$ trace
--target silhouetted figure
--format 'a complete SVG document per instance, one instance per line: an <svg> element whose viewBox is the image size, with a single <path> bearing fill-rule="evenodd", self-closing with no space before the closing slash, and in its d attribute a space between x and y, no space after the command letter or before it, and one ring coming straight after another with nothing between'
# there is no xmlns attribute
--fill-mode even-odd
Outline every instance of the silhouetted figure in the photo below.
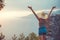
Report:
<svg viewBox="0 0 60 40"><path fill-rule="evenodd" d="M49 26L48 22L47 22L50 17L50 15L52 12L54 8L57 8L55 6L53 7L52 8L48 15L48 16L45 20L45 15L46 15L43 11L41 15L42 17L43 18L39 18L32 8L33 7L29 6L28 7L33 13L35 15L39 22L39 40L46 40L47 29L48 30L50 31L49 28L48 24Z"/></svg>

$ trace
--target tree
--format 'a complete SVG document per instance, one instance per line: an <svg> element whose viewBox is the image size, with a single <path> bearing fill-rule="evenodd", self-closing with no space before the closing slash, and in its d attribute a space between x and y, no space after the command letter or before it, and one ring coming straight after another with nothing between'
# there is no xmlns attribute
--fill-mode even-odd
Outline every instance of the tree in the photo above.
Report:
<svg viewBox="0 0 60 40"><path fill-rule="evenodd" d="M16 40L16 38L17 38L15 34L14 35L12 38L12 40Z"/></svg>
<svg viewBox="0 0 60 40"><path fill-rule="evenodd" d="M0 0L0 11L3 7L4 9L5 4L4 6L4 0Z"/></svg>
<svg viewBox="0 0 60 40"><path fill-rule="evenodd" d="M21 33L18 39L19 40L25 40L25 37L23 33Z"/></svg>
<svg viewBox="0 0 60 40"><path fill-rule="evenodd" d="M38 38L34 32L33 32L29 34L29 40L38 40Z"/></svg>
<svg viewBox="0 0 60 40"><path fill-rule="evenodd" d="M4 36L1 32L0 35L0 40L4 39L5 38L5 34Z"/></svg>
<svg viewBox="0 0 60 40"><path fill-rule="evenodd" d="M28 35L26 38L25 36L25 40L29 40L29 39Z"/></svg>

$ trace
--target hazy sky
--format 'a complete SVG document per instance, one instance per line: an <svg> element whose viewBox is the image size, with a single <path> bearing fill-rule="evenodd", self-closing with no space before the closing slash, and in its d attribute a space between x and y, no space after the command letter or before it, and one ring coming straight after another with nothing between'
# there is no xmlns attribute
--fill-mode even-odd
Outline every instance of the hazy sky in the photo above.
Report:
<svg viewBox="0 0 60 40"><path fill-rule="evenodd" d="M31 12L30 11L27 7L29 5L33 7L33 9L38 11L38 10L51 9L52 6L56 6L59 10L60 6L60 0L5 0L5 6L1 12L0 10L1 15L0 13L0 23L2 26L2 28L0 28L0 32L1 30L5 35L10 36L10 35L13 36L11 35L16 34L25 33L25 35L30 34L28 33L35 32L38 36L38 22L36 18L35 19L34 15L32 16L28 16L33 13ZM24 18L25 17L27 18Z"/></svg>
<svg viewBox="0 0 60 40"><path fill-rule="evenodd" d="M48 9L49 7L49 9L53 6L55 6L60 7L59 2L60 4L60 0L7 0L5 1L6 5L7 6L5 6L7 10L28 10L27 7L29 5L30 5L36 10L44 9Z"/></svg>

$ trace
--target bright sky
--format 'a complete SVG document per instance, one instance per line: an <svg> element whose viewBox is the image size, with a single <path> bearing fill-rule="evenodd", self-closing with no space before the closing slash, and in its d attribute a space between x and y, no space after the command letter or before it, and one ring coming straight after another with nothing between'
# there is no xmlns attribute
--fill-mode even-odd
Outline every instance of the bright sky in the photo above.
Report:
<svg viewBox="0 0 60 40"><path fill-rule="evenodd" d="M58 6L56 7L60 8L60 5L58 5L60 2L60 0L38 0L39 1L35 0L5 0L5 5L6 5L2 11L1 10L0 14L1 12L0 17L10 17L8 18L13 17L19 17L26 16L30 14L29 12L30 10L26 7L29 5L31 5L32 6L34 10L40 10L47 9L51 9L52 6ZM44 3L42 2L44 1Z"/></svg>
<svg viewBox="0 0 60 40"><path fill-rule="evenodd" d="M29 15L31 13L28 11L1 11L0 14L1 12L0 17L5 18L10 18L21 17Z"/></svg>
<svg viewBox="0 0 60 40"><path fill-rule="evenodd" d="M28 18L24 18L25 16L29 17L30 13L31 14L33 13L26 7L29 5L33 7L33 9L39 11L37 10L41 10L46 9L44 10L49 9L51 9L52 6L57 6L55 7L60 8L60 0L5 0L5 6L2 10L1 12L0 10L1 15L0 13L0 24L2 24L2 28L0 30L1 31L7 35L8 36L12 35L11 36L14 34L19 34L23 32L27 35L28 34L31 32L36 32L34 33L38 34L38 23L36 19L35 18L35 17ZM33 14L33 16L34 16L34 15ZM34 19L35 19L35 20L34 21ZM24 30L23 31L23 29L24 29ZM8 40L9 40L9 39L8 38Z"/></svg>

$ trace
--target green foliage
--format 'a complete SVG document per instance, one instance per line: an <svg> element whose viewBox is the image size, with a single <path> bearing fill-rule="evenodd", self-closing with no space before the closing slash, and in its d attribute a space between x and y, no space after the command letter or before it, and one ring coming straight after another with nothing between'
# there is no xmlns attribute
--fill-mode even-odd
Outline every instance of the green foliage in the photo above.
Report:
<svg viewBox="0 0 60 40"><path fill-rule="evenodd" d="M28 35L25 39L25 40L29 40L29 39Z"/></svg>
<svg viewBox="0 0 60 40"><path fill-rule="evenodd" d="M37 40L37 38L36 34L32 32L32 33L29 34L29 39L32 40Z"/></svg>
<svg viewBox="0 0 60 40"><path fill-rule="evenodd" d="M12 38L12 40L16 40L16 38L17 38L15 34L14 35Z"/></svg>
<svg viewBox="0 0 60 40"><path fill-rule="evenodd" d="M4 39L5 38L5 34L4 36L1 32L0 35L0 40Z"/></svg>
<svg viewBox="0 0 60 40"><path fill-rule="evenodd" d="M19 40L25 40L25 37L23 33L21 34L20 35L18 39Z"/></svg>
<svg viewBox="0 0 60 40"><path fill-rule="evenodd" d="M22 32L19 36L18 38L14 33L14 37L13 35L12 40L38 40L38 36L33 32L31 33L27 36L25 36Z"/></svg>
<svg viewBox="0 0 60 40"><path fill-rule="evenodd" d="M25 39L26 40L38 40L38 36L33 32L29 34Z"/></svg>
<svg viewBox="0 0 60 40"><path fill-rule="evenodd" d="M0 0L0 9L1 11L3 7L4 9L5 4L4 6L4 0Z"/></svg>

